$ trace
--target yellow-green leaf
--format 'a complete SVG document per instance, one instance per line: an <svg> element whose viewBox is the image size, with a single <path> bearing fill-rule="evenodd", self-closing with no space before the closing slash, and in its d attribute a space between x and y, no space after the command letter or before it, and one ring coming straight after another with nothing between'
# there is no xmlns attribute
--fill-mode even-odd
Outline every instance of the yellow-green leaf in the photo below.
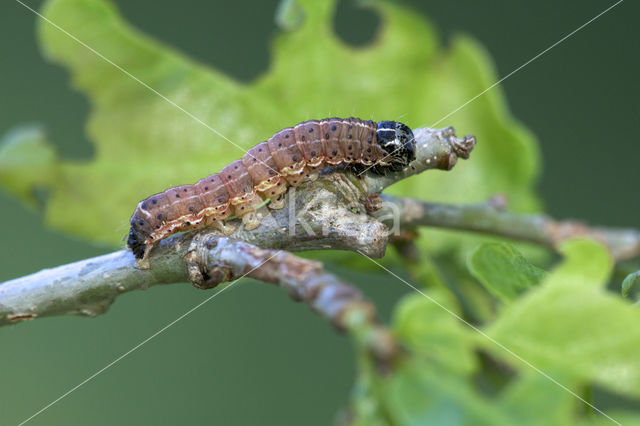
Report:
<svg viewBox="0 0 640 426"><path fill-rule="evenodd" d="M7 133L0 141L0 184L10 192L21 198L29 205L33 205L36 201L34 191L36 187L45 185L49 182L56 179L56 164L57 158L55 150L46 140L42 129L37 126L21 126Z"/></svg>
<svg viewBox="0 0 640 426"><path fill-rule="evenodd" d="M611 265L606 250L594 242L586 241L575 241L564 245L563 249L567 256L561 265L556 268L544 282L507 306L496 321L488 327L487 331L490 336L529 362L543 370L550 368L561 371L584 382L594 382L611 390L635 397L640 396L640 328L634 326L640 322L640 310L614 294L603 289L601 285L610 272ZM522 368L529 368L519 363L491 342L480 339L495 354L515 363Z"/></svg>
<svg viewBox="0 0 640 426"><path fill-rule="evenodd" d="M545 272L531 264L511 245L504 243L485 243L474 250L469 256L467 264L470 271L489 291L504 302L509 302L525 291L539 283L545 276Z"/></svg>

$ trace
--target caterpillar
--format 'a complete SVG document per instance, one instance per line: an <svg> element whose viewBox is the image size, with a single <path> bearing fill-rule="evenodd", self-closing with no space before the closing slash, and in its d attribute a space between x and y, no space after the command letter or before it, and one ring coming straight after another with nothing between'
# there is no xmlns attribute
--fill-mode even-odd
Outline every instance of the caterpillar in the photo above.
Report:
<svg viewBox="0 0 640 426"><path fill-rule="evenodd" d="M346 167L356 170L370 170L374 173L383 174L390 170L401 170L415 158L415 141L412 130L404 124L393 121L384 121L377 123L351 117L346 119L334 118L306 121L279 131L266 141L259 143L248 151L242 158L229 164L218 173L209 176L192 185L182 185L151 196L139 203L131 218L127 244L140 264L145 263L151 249L162 240L175 233L213 225L228 236L236 229L226 221L233 215L241 219L246 230L252 230L260 225L255 209L269 198L268 208L279 209L284 207L284 196L289 186L296 186L307 180L315 180L320 170L326 167Z"/></svg>

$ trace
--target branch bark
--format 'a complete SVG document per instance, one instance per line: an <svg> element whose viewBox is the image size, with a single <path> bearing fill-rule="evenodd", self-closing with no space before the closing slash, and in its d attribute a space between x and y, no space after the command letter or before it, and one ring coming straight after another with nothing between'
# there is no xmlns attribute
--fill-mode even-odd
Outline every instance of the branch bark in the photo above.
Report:
<svg viewBox="0 0 640 426"><path fill-rule="evenodd" d="M556 250L560 242L571 238L582 237L594 238L607 246L614 260L619 261L640 256L640 231L633 229L627 229L600 227L591 227L582 222L570 220L560 221L543 214L517 214L506 211L506 199L498 195L485 203L464 205L456 205L432 203L406 198L382 196L388 208L393 205L400 213L400 221L403 227L409 228L423 226L443 228L487 234L532 243ZM389 217L388 210L382 209L373 215L378 218Z"/></svg>
<svg viewBox="0 0 640 426"><path fill-rule="evenodd" d="M353 334L364 349L377 360L380 366L387 367L401 353L389 330L378 322L375 306L366 300L358 289L346 283L324 270L321 263L301 258L285 251L259 248L244 241L230 239L209 234L202 234L195 237L186 257L191 282L200 289L212 288L220 284L246 277L277 285L285 289L293 300L306 303L312 310L328 320L340 330Z"/></svg>

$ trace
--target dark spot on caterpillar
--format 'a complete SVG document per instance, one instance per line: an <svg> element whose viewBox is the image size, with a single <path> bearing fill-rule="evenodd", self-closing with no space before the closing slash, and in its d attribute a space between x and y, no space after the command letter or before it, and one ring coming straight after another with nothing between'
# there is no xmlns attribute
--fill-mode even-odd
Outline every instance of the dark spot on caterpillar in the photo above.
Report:
<svg viewBox="0 0 640 426"><path fill-rule="evenodd" d="M153 199L152 202L152 204L156 205L157 204L157 200L155 199Z"/></svg>
<svg viewBox="0 0 640 426"><path fill-rule="evenodd" d="M281 147L282 145L282 143L278 143L278 147Z"/></svg>
<svg viewBox="0 0 640 426"><path fill-rule="evenodd" d="M162 214L157 214L156 218L159 220L163 219L162 218Z"/></svg>
<svg viewBox="0 0 640 426"><path fill-rule="evenodd" d="M330 136L329 133L326 133L325 135L325 139L327 139L328 140Z"/></svg>
<svg viewBox="0 0 640 426"><path fill-rule="evenodd" d="M237 169L238 168L237 164L235 167L234 165L234 169Z"/></svg>
<svg viewBox="0 0 640 426"><path fill-rule="evenodd" d="M139 222L138 220L138 225L141 226L145 225L144 224L144 222L140 220Z"/></svg>
<svg viewBox="0 0 640 426"><path fill-rule="evenodd" d="M295 156L292 156L292 160L293 162L297 162L298 160L297 161L297 156L293 155Z"/></svg>
<svg viewBox="0 0 640 426"><path fill-rule="evenodd" d="M371 148L368 148L367 151L367 153L371 153Z"/></svg>
<svg viewBox="0 0 640 426"><path fill-rule="evenodd" d="M160 229L160 227L161 226L157 225L156 224L155 229Z"/></svg>
<svg viewBox="0 0 640 426"><path fill-rule="evenodd" d="M269 171L269 175L274 175L275 173L275 171L270 169Z"/></svg>
<svg viewBox="0 0 640 426"><path fill-rule="evenodd" d="M190 206L189 209L190 212L193 212L194 211L194 207L192 206Z"/></svg>
<svg viewBox="0 0 640 426"><path fill-rule="evenodd" d="M188 221L186 221L185 224L186 226L190 226L192 224Z"/></svg>
<svg viewBox="0 0 640 426"><path fill-rule="evenodd" d="M232 177L231 176L231 175L228 175L227 177L230 181Z"/></svg>
<svg viewBox="0 0 640 426"><path fill-rule="evenodd" d="M222 198L218 198L218 202L221 203L223 203L223 199Z"/></svg>
<svg viewBox="0 0 640 426"><path fill-rule="evenodd" d="M274 195L275 193L275 191L271 191L271 194Z"/></svg>
<svg viewBox="0 0 640 426"><path fill-rule="evenodd" d="M308 132L311 133L313 132L313 128L309 128Z"/></svg>
<svg viewBox="0 0 640 426"><path fill-rule="evenodd" d="M285 134L285 138L288 139L289 138L289 134ZM278 145L281 146L281 144Z"/></svg>
<svg viewBox="0 0 640 426"><path fill-rule="evenodd" d="M352 129L353 127L353 125L349 125L349 127L347 128Z"/></svg>
<svg viewBox="0 0 640 426"><path fill-rule="evenodd" d="M316 153L315 149L314 151L311 151L311 155L315 157Z"/></svg>
<svg viewBox="0 0 640 426"><path fill-rule="evenodd" d="M261 152L262 152L262 148L259 148L258 151Z"/></svg>
<svg viewBox="0 0 640 426"><path fill-rule="evenodd" d="M372 142L372 138L368 138L368 142L371 143Z"/></svg>
<svg viewBox="0 0 640 426"><path fill-rule="evenodd" d="M305 141L305 137L303 134L301 137L302 142L303 141Z"/></svg>
<svg viewBox="0 0 640 426"><path fill-rule="evenodd" d="M335 126L337 125L332 125L331 128L332 131L335 131L337 127Z"/></svg>
<svg viewBox="0 0 640 426"><path fill-rule="evenodd" d="M352 139L352 134L349 134L348 137L348 139Z"/></svg>
<svg viewBox="0 0 640 426"><path fill-rule="evenodd" d="M142 204L142 208L146 210L148 205L147 204L146 202Z"/></svg>
<svg viewBox="0 0 640 426"><path fill-rule="evenodd" d="M204 187L205 191L208 191L209 187L207 186Z"/></svg>
<svg viewBox="0 0 640 426"><path fill-rule="evenodd" d="M352 150L352 146L350 144L348 147L348 150Z"/></svg>
<svg viewBox="0 0 640 426"><path fill-rule="evenodd" d="M213 183L214 181L214 179L212 179L209 181Z"/></svg>
<svg viewBox="0 0 640 426"><path fill-rule="evenodd" d="M332 153L332 155L335 155L333 156L337 155L337 150L333 150Z"/></svg>
<svg viewBox="0 0 640 426"><path fill-rule="evenodd" d="M257 159L255 158L253 158L253 161L257 161Z"/></svg>
<svg viewBox="0 0 640 426"><path fill-rule="evenodd" d="M176 198L180 198L180 195L176 193L175 196Z"/></svg>
<svg viewBox="0 0 640 426"><path fill-rule="evenodd" d="M187 192L187 189L185 188L182 190L185 192Z"/></svg>

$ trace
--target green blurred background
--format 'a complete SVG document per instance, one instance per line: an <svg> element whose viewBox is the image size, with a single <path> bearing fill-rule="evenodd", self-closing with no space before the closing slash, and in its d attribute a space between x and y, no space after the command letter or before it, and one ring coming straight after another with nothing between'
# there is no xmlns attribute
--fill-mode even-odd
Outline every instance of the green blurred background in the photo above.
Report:
<svg viewBox="0 0 640 426"><path fill-rule="evenodd" d="M198 310L30 422L35 424L175 424L218 423L228 425L261 424L329 424L346 401L354 379L353 358L349 342L304 306L290 301L283 290L246 280ZM640 33L637 29L638 4L628 0L502 83L513 114L537 135L541 143L544 164L539 189L549 213L560 218L577 217L598 224L639 227L640 198L637 194L640 123L640 83L638 79ZM96 318L48 318L0 330L0 424L14 424L21 421L210 295L183 284L128 294L118 299L107 314ZM278 31L273 21L277 0L223 2L219 1L150 2L117 0L123 15L141 30L199 60L246 82L267 71L270 39ZM66 70L46 62L40 55L34 34L36 16L16 2L6 1L0 5L0 71L0 134L17 124L33 122L44 124L50 137L65 158L91 158L93 150L83 130L89 106L85 98L70 88ZM421 1L406 1L437 25L445 42L451 35L462 31L478 39L492 55L499 75L504 76L606 8L613 1L531 2ZM26 210L20 203L0 191L0 220L4 224L0 249L0 282L45 268L108 252L111 248L93 246L43 228L41 213ZM374 13L357 8L354 1L341 1L336 20L336 31L346 42L358 46L372 42L379 20ZM395 301L409 290L395 279L334 268L335 272L359 285L379 306L386 320ZM454 114L441 125L457 125ZM36 9L42 2L26 1Z"/></svg>

